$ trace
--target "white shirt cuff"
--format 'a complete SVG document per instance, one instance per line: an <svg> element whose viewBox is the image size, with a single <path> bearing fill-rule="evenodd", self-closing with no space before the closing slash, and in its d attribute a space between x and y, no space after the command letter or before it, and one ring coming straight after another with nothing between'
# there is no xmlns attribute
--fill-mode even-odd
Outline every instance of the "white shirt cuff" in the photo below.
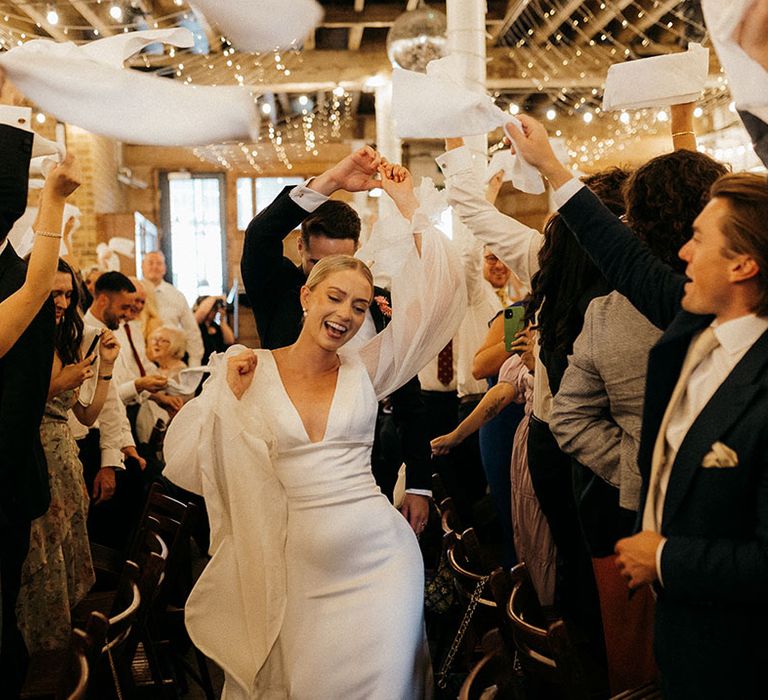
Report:
<svg viewBox="0 0 768 700"><path fill-rule="evenodd" d="M0 124L5 124L26 131L32 131L31 124L32 110L28 107L20 107L8 105L0 105Z"/></svg>
<svg viewBox="0 0 768 700"><path fill-rule="evenodd" d="M471 151L466 145L443 153L435 159L438 165L446 178L453 176L461 172L471 171L473 168L473 163Z"/></svg>
<svg viewBox="0 0 768 700"><path fill-rule="evenodd" d="M103 468L108 467L121 470L125 468L123 461L124 455L120 450L113 448L105 448L101 450L101 467Z"/></svg>
<svg viewBox="0 0 768 700"><path fill-rule="evenodd" d="M663 586L662 571L661 565L663 548L667 540L666 538L663 538L657 547L655 558L656 572L660 585Z"/></svg>
<svg viewBox="0 0 768 700"><path fill-rule="evenodd" d="M130 404L138 402L140 398L140 395L135 386L135 382L132 380L120 384L118 387L118 395L124 404Z"/></svg>
<svg viewBox="0 0 768 700"><path fill-rule="evenodd" d="M289 193L289 197L300 207L309 213L313 212L322 204L330 199L326 196L309 188L308 185L313 178L309 178L304 184L295 186Z"/></svg>
<svg viewBox="0 0 768 700"><path fill-rule="evenodd" d="M409 494L424 496L428 498L432 498L432 491L423 489L406 489L404 493Z"/></svg>
<svg viewBox="0 0 768 700"><path fill-rule="evenodd" d="M559 209L563 206L579 191L586 185L576 178L572 178L560 187L555 190L552 195L554 203L557 209Z"/></svg>

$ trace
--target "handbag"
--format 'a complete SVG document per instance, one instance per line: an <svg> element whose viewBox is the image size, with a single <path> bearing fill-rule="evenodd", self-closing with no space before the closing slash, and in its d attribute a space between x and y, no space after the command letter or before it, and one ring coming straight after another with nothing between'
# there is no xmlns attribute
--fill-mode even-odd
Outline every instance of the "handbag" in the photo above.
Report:
<svg viewBox="0 0 768 700"><path fill-rule="evenodd" d="M445 548L443 548L437 568L431 576L427 575L425 585L425 608L429 611L436 614L444 614L456 603L455 591L452 574L447 558Z"/></svg>

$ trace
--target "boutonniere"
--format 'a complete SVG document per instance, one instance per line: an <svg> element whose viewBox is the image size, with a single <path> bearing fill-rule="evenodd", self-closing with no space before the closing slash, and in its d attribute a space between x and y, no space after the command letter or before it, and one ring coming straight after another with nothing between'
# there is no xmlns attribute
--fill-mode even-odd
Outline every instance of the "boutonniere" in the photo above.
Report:
<svg viewBox="0 0 768 700"><path fill-rule="evenodd" d="M382 315L386 318L390 319L392 316L392 309L390 305L389 301L384 295L378 295L374 296L373 300L377 305Z"/></svg>

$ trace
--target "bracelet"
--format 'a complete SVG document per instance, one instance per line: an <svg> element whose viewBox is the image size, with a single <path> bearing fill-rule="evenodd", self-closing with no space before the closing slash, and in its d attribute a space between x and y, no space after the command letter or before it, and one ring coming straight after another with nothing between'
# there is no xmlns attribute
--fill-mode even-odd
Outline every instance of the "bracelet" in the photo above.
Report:
<svg viewBox="0 0 768 700"><path fill-rule="evenodd" d="M111 374L109 375L100 375L98 378L106 381L111 380L113 375Z"/></svg>
<svg viewBox="0 0 768 700"><path fill-rule="evenodd" d="M687 135L692 135L696 136L694 131L681 131L679 132L675 132L671 134L673 138L678 136Z"/></svg>
<svg viewBox="0 0 768 700"><path fill-rule="evenodd" d="M63 238L63 233L58 233L47 231L35 231L35 235L51 238L55 238L59 239Z"/></svg>

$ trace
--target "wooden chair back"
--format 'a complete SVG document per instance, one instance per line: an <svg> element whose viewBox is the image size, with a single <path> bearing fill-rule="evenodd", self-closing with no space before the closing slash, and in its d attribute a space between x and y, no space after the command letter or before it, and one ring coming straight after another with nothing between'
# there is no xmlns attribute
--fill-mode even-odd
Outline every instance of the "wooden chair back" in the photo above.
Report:
<svg viewBox="0 0 768 700"><path fill-rule="evenodd" d="M55 696L56 700L81 700L86 697L91 671L94 666L105 643L109 624L109 620L101 613L95 612L90 615L85 630L73 629L65 663L60 676Z"/></svg>
<svg viewBox="0 0 768 700"><path fill-rule="evenodd" d="M483 656L471 669L460 689L458 700L482 700L486 697L491 697L497 700L506 700L515 696L513 690L514 677L511 659L507 653L497 628L487 633L482 639Z"/></svg>
<svg viewBox="0 0 768 700"><path fill-rule="evenodd" d="M588 678L571 641L566 625L562 619L546 620L524 564L520 563L512 571L512 588L506 608L506 613L511 627L518 660L525 676L533 683L544 688L545 697L581 700L590 697Z"/></svg>

